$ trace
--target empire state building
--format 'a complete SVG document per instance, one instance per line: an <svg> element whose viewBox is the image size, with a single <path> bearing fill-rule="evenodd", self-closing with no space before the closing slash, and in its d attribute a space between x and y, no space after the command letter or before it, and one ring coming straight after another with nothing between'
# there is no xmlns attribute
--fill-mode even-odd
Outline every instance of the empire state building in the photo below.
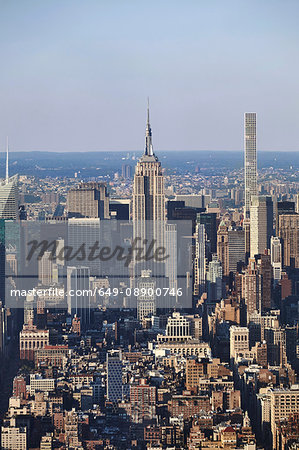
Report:
<svg viewBox="0 0 299 450"><path fill-rule="evenodd" d="M143 155L137 163L135 171L133 186L133 205L132 209L133 217L133 229L134 241L138 240L138 246L143 248L146 254L148 248L152 247L154 251L159 248L165 248L165 228L166 224L165 207L164 181L161 164L158 159L153 150L152 139L152 134L149 115L149 105L147 108L147 118L145 138L145 147ZM159 263L152 259L147 261L139 262L135 259L134 266L134 282L144 290L149 290L148 294L137 297L137 316L141 321L145 316L156 315L157 299L153 291L158 287L163 287L166 281L165 277L167 270L164 263ZM152 294L149 293L151 288Z"/></svg>
<svg viewBox="0 0 299 450"><path fill-rule="evenodd" d="M161 164L158 159L153 150L152 139L152 134L149 116L149 106L147 109L147 118L145 138L145 148L144 153L141 158L137 163L135 171L133 190L133 222L140 222L151 221L164 223L165 219L165 204L164 181Z"/></svg>
<svg viewBox="0 0 299 450"><path fill-rule="evenodd" d="M163 261L160 259L153 259L139 262L135 259L134 270L135 281L143 286L154 285L161 290L165 288L174 292L172 297L167 296L147 299L141 298L137 300L138 305L137 309L139 318L143 317L145 313L149 315L149 311L154 314L156 306L160 308L169 308L170 305L176 303L177 297L176 293L177 287L177 237L176 224L167 223L165 207L165 198L164 179L161 164L153 150L152 137L152 132L150 124L149 111L149 106L147 109L147 119L145 137L145 147L143 155L137 163L135 171L133 186L133 200L132 210L134 239L139 239L139 243L146 250L153 245L154 251L159 249L165 250L166 257Z"/></svg>

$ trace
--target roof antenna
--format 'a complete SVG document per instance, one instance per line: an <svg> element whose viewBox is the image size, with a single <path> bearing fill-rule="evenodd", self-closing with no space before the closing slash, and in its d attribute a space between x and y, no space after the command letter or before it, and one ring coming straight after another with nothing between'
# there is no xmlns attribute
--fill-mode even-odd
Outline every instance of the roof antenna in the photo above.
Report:
<svg viewBox="0 0 299 450"><path fill-rule="evenodd" d="M6 154L6 183L8 183L9 179L9 174L8 165L9 157L8 159L9 153L9 148L8 135L7 137Z"/></svg>
<svg viewBox="0 0 299 450"><path fill-rule="evenodd" d="M149 97L147 100L147 121L146 125L145 142L145 148L144 155L150 156L154 156L152 142L152 133L150 125L150 121L149 104Z"/></svg>

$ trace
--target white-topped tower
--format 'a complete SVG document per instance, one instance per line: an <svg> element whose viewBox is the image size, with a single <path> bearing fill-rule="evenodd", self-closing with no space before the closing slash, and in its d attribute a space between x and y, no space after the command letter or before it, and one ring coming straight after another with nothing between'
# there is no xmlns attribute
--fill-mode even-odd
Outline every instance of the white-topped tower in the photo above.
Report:
<svg viewBox="0 0 299 450"><path fill-rule="evenodd" d="M257 194L257 168L256 145L256 113L244 113L244 163L245 185L245 202L244 215L245 219L250 217L250 213L251 197Z"/></svg>

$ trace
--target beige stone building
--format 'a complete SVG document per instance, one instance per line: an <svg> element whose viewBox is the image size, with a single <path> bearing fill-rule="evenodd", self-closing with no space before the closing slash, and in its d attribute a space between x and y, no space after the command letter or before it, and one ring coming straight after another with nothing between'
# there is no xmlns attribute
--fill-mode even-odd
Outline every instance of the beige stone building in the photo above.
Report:
<svg viewBox="0 0 299 450"><path fill-rule="evenodd" d="M273 442L272 448L275 450L278 450L277 443L276 434L276 430L277 426L282 419L286 419L292 414L299 412L299 385L294 385L289 389L275 389L271 391L271 405L270 409L271 423L271 430Z"/></svg>

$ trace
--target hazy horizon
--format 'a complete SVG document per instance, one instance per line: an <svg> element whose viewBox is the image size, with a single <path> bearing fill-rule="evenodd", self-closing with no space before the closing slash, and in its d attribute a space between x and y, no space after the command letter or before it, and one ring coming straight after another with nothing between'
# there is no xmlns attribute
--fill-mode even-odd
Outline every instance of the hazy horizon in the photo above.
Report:
<svg viewBox="0 0 299 450"><path fill-rule="evenodd" d="M106 149L94 150L48 150L38 149L34 150L26 149L14 150L9 147L9 154L22 153L62 153L60 154L68 153L106 153L107 151L110 153L119 153L142 154L144 150L143 149L133 150L124 149L114 150L104 150ZM244 153L243 149L239 150L237 149L227 150L202 149L198 150L194 149L167 149L159 150L159 149L154 151L157 156L159 156L159 153L172 153L170 152L178 153L182 152L199 153L203 152L218 153L216 152L223 153L227 152L232 153ZM287 150L257 150L258 153L296 153L299 151L295 149L291 150L285 149ZM3 145L0 154L6 155L6 150Z"/></svg>
<svg viewBox="0 0 299 450"><path fill-rule="evenodd" d="M297 22L299 3L294 0L263 2L253 0L249 3L234 0L207 2L203 0L191 0L184 2L173 0L144 2L140 1L56 0L41 2L37 0L0 0L0 50L2 57L2 69L0 75L1 108L0 113L0 149L4 151L7 134L11 151L51 151L55 152L116 151L139 151L143 148L147 97L150 97L151 120L154 150L158 152L183 149L190 151L243 151L243 113L249 111L257 111L257 151L297 151L299 147L298 127L299 119L299 61L298 57L299 29Z"/></svg>

